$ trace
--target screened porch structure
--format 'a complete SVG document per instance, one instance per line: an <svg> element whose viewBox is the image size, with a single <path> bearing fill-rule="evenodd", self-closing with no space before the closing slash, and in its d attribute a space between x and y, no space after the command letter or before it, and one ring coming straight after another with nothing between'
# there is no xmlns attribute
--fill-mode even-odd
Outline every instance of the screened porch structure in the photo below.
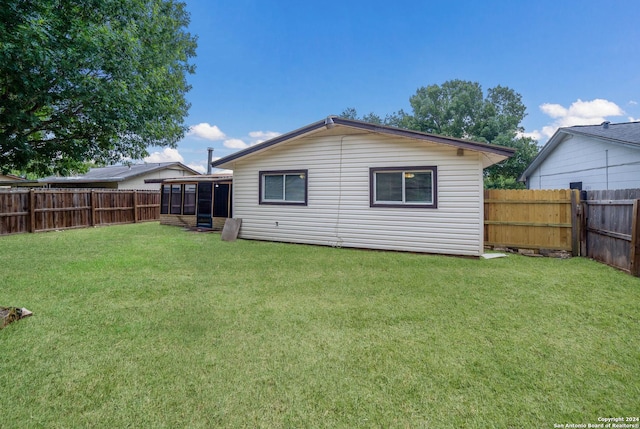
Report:
<svg viewBox="0 0 640 429"><path fill-rule="evenodd" d="M232 217L232 176L226 175L213 174L207 175L187 177L163 180L161 188L161 199L160 222L162 224L204 229L221 230L226 219Z"/></svg>

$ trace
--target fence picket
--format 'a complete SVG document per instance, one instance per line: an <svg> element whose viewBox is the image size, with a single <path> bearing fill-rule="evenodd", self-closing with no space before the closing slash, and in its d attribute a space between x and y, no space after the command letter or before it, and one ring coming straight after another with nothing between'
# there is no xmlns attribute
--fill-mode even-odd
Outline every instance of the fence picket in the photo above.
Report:
<svg viewBox="0 0 640 429"><path fill-rule="evenodd" d="M578 198L577 191L565 190L485 190L485 244L489 246L575 251L572 239L572 198Z"/></svg>
<svg viewBox="0 0 640 429"><path fill-rule="evenodd" d="M631 273L640 277L640 189L632 190L598 191L585 191L586 200L581 200L579 190L486 190L484 194L484 224L485 246L572 251L573 255L587 256ZM93 189L32 189L28 190L0 190L0 235L138 222L160 220L160 191L144 191Z"/></svg>
<svg viewBox="0 0 640 429"><path fill-rule="evenodd" d="M160 204L160 191L111 190L99 189L32 189L30 190L16 190L0 191L0 235L45 231L124 223L129 223L159 220Z"/></svg>

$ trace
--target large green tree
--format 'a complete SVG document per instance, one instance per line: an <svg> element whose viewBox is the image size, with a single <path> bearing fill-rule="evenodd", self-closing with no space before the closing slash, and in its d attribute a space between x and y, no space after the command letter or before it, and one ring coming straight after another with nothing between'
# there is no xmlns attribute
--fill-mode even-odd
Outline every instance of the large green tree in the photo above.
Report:
<svg viewBox="0 0 640 429"><path fill-rule="evenodd" d="M413 113L409 114L401 110L385 117L380 123L424 132L516 148L516 152L514 156L485 170L485 183L487 187L508 188L524 187L516 181L520 175L538 153L537 141L522 135L524 129L521 124L526 114L526 108L522 102L522 96L508 87L498 86L488 89L486 96L479 83L460 80L451 80L439 85L431 85L419 88L409 100ZM343 116L358 119L357 110L349 108L343 112ZM381 119L376 115L372 113L359 119L366 120L371 117Z"/></svg>
<svg viewBox="0 0 640 429"><path fill-rule="evenodd" d="M184 94L190 89L185 76L195 70L188 60L195 55L196 39L185 30L190 20L183 2L169 0L7 0L0 9L0 170L16 170L46 174L67 169L72 165L91 160L99 162L116 162L125 157L138 159L146 155L148 146L174 146L186 130L184 122L189 106Z"/></svg>

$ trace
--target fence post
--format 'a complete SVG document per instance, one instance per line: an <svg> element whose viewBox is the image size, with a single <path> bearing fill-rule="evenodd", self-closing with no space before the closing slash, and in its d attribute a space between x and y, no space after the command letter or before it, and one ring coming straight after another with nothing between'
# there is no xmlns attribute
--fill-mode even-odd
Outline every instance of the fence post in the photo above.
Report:
<svg viewBox="0 0 640 429"><path fill-rule="evenodd" d="M91 190L90 198L91 212L91 219L90 224L92 227L96 225L96 211L95 190Z"/></svg>
<svg viewBox="0 0 640 429"><path fill-rule="evenodd" d="M137 190L134 190L133 193L133 201L134 219L134 223L138 223L139 219L138 214L138 197Z"/></svg>
<svg viewBox="0 0 640 429"><path fill-rule="evenodd" d="M580 256L580 248L581 226L581 210L579 192L578 190L571 190L571 221L572 225L571 232L571 241L572 257Z"/></svg>
<svg viewBox="0 0 640 429"><path fill-rule="evenodd" d="M639 217L640 213L640 200L636 199L633 204L631 237L630 254L630 273L634 276L640 276L640 221Z"/></svg>
<svg viewBox="0 0 640 429"><path fill-rule="evenodd" d="M589 209L587 202L587 191L580 191L580 205L581 209L580 218L580 256L588 257L587 234L588 211Z"/></svg>
<svg viewBox="0 0 640 429"><path fill-rule="evenodd" d="M30 225L29 232L34 233L36 230L35 208L35 191L32 187L29 192L29 207Z"/></svg>

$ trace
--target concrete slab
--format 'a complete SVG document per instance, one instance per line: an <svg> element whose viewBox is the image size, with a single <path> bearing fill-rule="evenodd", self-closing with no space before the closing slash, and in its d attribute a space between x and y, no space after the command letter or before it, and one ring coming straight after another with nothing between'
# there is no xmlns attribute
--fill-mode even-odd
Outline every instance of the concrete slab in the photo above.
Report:
<svg viewBox="0 0 640 429"><path fill-rule="evenodd" d="M486 259L493 259L498 258L507 257L507 255L503 253L486 253L482 255L481 254L481 258Z"/></svg>
<svg viewBox="0 0 640 429"><path fill-rule="evenodd" d="M236 240L242 223L242 219L227 218L224 225L221 235L222 241L234 241Z"/></svg>

